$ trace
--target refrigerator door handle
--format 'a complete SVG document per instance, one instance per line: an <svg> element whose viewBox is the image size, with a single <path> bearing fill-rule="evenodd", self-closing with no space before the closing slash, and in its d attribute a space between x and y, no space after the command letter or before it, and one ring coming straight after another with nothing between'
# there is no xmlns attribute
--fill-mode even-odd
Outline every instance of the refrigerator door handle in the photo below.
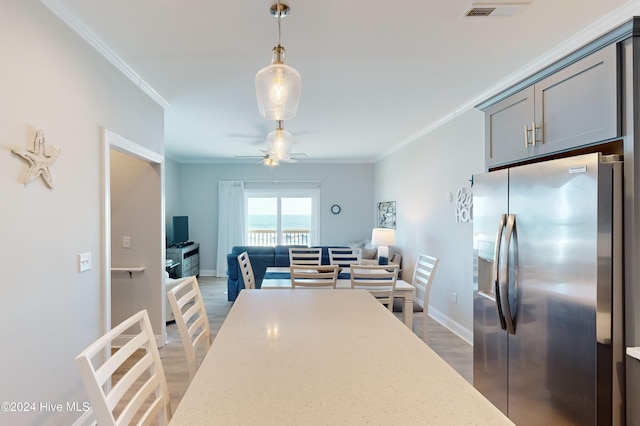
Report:
<svg viewBox="0 0 640 426"><path fill-rule="evenodd" d="M499 282L501 303L503 315L506 323L506 329L509 334L515 335L515 320L517 297L517 274L513 273L516 279L512 284L510 281L511 277L510 272L517 268L516 264L510 264L510 255L511 243L515 235L516 219L514 214L509 214L507 220L504 254L505 258L501 265L501 278ZM517 259L517 239L513 247L516 252L515 258ZM509 302L514 300L514 306Z"/></svg>
<svg viewBox="0 0 640 426"><path fill-rule="evenodd" d="M494 290L495 299L499 319L501 327L501 329L506 330L506 323L504 313L503 315L500 287L500 274L499 276L501 261L501 249L503 234L507 221L507 214L502 214L500 218L494 251L494 255L492 279Z"/></svg>

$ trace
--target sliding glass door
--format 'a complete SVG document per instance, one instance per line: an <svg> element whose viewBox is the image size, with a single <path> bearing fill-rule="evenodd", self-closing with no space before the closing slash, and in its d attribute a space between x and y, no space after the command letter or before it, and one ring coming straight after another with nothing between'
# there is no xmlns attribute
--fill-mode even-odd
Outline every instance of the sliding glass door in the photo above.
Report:
<svg viewBox="0 0 640 426"><path fill-rule="evenodd" d="M287 190L273 191L254 190L245 192L246 196L247 239L248 245L259 246L290 245L304 245L311 246L317 244L318 226L317 214L318 190Z"/></svg>

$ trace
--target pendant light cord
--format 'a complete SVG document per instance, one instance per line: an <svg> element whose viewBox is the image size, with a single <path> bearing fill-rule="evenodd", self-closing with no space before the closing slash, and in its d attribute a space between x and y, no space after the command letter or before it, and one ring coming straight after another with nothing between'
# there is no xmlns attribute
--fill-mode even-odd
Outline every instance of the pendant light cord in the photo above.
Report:
<svg viewBox="0 0 640 426"><path fill-rule="evenodd" d="M278 0L277 3L277 46L280 46L281 36L281 16L282 12L281 10L280 1Z"/></svg>

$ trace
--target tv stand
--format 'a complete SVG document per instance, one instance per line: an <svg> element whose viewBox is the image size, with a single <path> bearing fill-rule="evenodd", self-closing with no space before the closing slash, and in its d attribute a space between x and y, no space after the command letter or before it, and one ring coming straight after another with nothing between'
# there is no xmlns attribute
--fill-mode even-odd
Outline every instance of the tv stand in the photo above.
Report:
<svg viewBox="0 0 640 426"><path fill-rule="evenodd" d="M199 276L199 243L191 243L190 245L168 248L166 250L166 259L172 259L174 264L178 264L175 271L176 278L188 277L194 275Z"/></svg>

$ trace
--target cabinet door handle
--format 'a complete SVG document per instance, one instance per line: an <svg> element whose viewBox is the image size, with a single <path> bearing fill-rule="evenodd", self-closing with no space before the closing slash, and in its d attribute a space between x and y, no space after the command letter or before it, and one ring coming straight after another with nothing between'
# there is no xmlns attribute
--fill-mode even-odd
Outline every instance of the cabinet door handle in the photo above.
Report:
<svg viewBox="0 0 640 426"><path fill-rule="evenodd" d="M536 142L536 129L535 122L536 121L532 122L532 130L531 128L532 136L532 144L535 148Z"/></svg>
<svg viewBox="0 0 640 426"><path fill-rule="evenodd" d="M537 132L542 133L542 126L536 126L534 121L530 130L527 125L524 125L524 138L525 148L529 148L529 145L535 146L537 142L543 143L543 140L537 138ZM529 140L529 132L531 132L531 140Z"/></svg>
<svg viewBox="0 0 640 426"><path fill-rule="evenodd" d="M532 126L532 132L533 146L535 146L537 142L541 143L542 144L544 143L541 137L539 140L536 136L538 134L538 130L540 135L542 135L542 126L538 126L538 128L533 121Z"/></svg>

